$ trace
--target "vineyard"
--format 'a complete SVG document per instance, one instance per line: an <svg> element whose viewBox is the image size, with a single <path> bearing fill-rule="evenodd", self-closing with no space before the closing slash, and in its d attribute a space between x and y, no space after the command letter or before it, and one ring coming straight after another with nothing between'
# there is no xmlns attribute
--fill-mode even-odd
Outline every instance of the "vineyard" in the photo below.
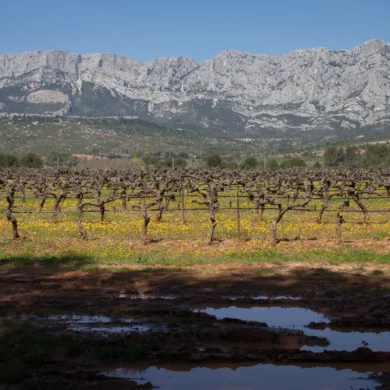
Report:
<svg viewBox="0 0 390 390"><path fill-rule="evenodd" d="M202 171L198 170L134 172L130 171L74 171L50 169L35 170L21 169L17 170L4 170L0 172L0 210L6 217L0 224L4 237L23 238L38 240L47 237L60 240L78 237L83 240L101 240L104 245L111 240L126 243L141 240L144 244L169 240L181 240L202 239L209 244L226 239L257 240L276 244L281 241L308 240L333 240L339 243L344 240L384 239L390 235L390 171L373 171L363 170L333 171L317 170L313 171L291 170L275 172L259 171Z"/></svg>

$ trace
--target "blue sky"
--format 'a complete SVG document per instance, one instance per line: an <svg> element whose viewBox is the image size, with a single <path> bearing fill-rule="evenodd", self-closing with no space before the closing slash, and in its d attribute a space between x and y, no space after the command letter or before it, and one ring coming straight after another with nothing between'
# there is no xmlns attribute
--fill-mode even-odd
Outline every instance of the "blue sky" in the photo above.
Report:
<svg viewBox="0 0 390 390"><path fill-rule="evenodd" d="M158 57L185 56L201 61L214 56L223 50L234 49L253 53L272 54L282 54L292 50L314 47L328 47L332 49L350 49L372 38L378 38L390 43L390 0L0 0L0 53L7 53L43 49L58 49L80 53L108 52L122 55L145 61Z"/></svg>

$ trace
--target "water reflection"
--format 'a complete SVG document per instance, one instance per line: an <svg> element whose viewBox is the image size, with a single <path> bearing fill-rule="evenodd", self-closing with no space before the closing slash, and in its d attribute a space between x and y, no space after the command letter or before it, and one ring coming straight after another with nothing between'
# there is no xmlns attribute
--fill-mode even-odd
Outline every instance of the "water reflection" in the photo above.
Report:
<svg viewBox="0 0 390 390"><path fill-rule="evenodd" d="M328 322L328 319L324 316L311 310L303 308L292 308L270 307L249 307L251 308L231 306L226 308L216 308L211 307L201 310L208 314L215 315L218 319L229 318L234 318L249 321L266 322L271 327L279 327L291 329L304 330L306 325L311 322Z"/></svg>
<svg viewBox="0 0 390 390"><path fill-rule="evenodd" d="M367 347L375 351L390 351L390 332L367 331L367 329L359 331L332 330L328 328L321 330L310 329L305 326L312 322L323 322L328 323L329 319L321 314L315 312L304 308L259 307L249 307L251 308L231 306L226 308L207 308L203 311L209 314L214 315L219 319L228 318L235 318L248 321L265 322L271 327L279 327L288 329L303 330L305 334L311 336L324 337L329 340L330 345L324 348L317 346L306 346L301 349L317 352L322 352L325 350L338 350L353 351L360 347Z"/></svg>
<svg viewBox="0 0 390 390"><path fill-rule="evenodd" d="M192 390L267 390L271 389L276 390L330 390L373 389L378 385L373 381L364 379L363 375L349 369L338 371L330 367L303 368L291 366L258 365L250 367L240 367L236 369L226 368L213 369L205 367L190 367L185 371L177 371L174 366L167 368L150 367L145 370L129 369L117 369L104 374L113 377L137 380L140 384L150 382L155 386L159 386L163 390L181 390L185 389Z"/></svg>

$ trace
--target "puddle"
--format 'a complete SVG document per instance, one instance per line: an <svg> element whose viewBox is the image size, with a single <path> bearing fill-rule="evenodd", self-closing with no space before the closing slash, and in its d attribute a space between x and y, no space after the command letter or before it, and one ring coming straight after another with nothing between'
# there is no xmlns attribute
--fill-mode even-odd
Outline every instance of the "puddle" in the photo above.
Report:
<svg viewBox="0 0 390 390"><path fill-rule="evenodd" d="M277 301L282 300L291 300L296 301L304 299L300 296L267 296L263 295L255 296L233 295L227 295L219 297L223 299L228 299L233 301L241 299L265 300L273 300ZM133 300L146 300L151 299L149 300L157 299L170 300L174 300L179 297L176 295L163 295L159 296L159 295L146 294L141 292L138 294L127 294L125 290L121 290L118 296L120 298L124 298L128 297Z"/></svg>
<svg viewBox="0 0 390 390"><path fill-rule="evenodd" d="M247 321L266 322L269 327L277 327L300 330L306 330L305 326L311 322L329 322L326 317L311 310L300 308L261 307L253 307L249 308L232 306L225 308L217 308L217 309L210 307L201 311L211 315L215 315L218 319L229 318L233 318Z"/></svg>
<svg viewBox="0 0 390 390"><path fill-rule="evenodd" d="M250 367L240 367L236 369L228 368L222 368L214 369L206 367L173 367L165 368L151 367L144 370L136 369L118 369L103 374L112 377L135 380L140 384L149 382L163 390L201 389L206 390L266 390L270 389L277 390L338 390L363 389L374 389L378 384L372 380L362 379L367 376L349 369L339 370L327 367L305 368L291 366L258 365Z"/></svg>
<svg viewBox="0 0 390 390"><path fill-rule="evenodd" d="M323 352L325 349L329 351L334 350L338 350L353 351L360 347L367 347L374 351L390 352L390 332L381 332L377 333L364 331L365 332L350 332L336 331L329 329L319 330L305 329L305 335L323 337L328 338L330 345L324 348L317 346L305 346L301 349L316 352Z"/></svg>
<svg viewBox="0 0 390 390"><path fill-rule="evenodd" d="M127 325L97 326L76 325L72 325L68 328L73 331L86 332L110 333L116 333L139 332L146 332L150 330L152 326L135 324L131 326Z"/></svg>
<svg viewBox="0 0 390 390"><path fill-rule="evenodd" d="M277 296L273 297L265 296L224 296L221 298L228 299L229 299L233 301L240 299L245 299L264 300L302 300L302 297L300 296L292 297L294 296Z"/></svg>
<svg viewBox="0 0 390 390"><path fill-rule="evenodd" d="M233 301L241 299L265 300L277 300L275 301L282 300L300 300L304 299L300 296L277 296L273 297L265 296L244 296L229 295L220 297L223 299L228 299ZM164 295L160 296L156 295L150 295L142 293L137 294L139 295L131 295L129 298L133 300L140 299L142 300L151 299L175 300L179 297L175 295ZM126 291L122 290L120 292L119 298L126 298Z"/></svg>
<svg viewBox="0 0 390 390"><path fill-rule="evenodd" d="M146 300L150 299L151 300L158 299L169 300L173 300L177 299L177 296L171 295L157 296L153 295L149 295L142 293L138 294L140 295L131 296L130 299L135 300L139 299L142 300Z"/></svg>
<svg viewBox="0 0 390 390"><path fill-rule="evenodd" d="M152 330L152 325L142 323L142 325L132 318L118 319L113 319L107 316L101 315L79 315L74 314L70 315L56 315L45 318L41 318L40 321L44 321L46 320L60 324L64 324L68 325L68 329L73 331L86 332L115 333L132 332L146 332Z"/></svg>
<svg viewBox="0 0 390 390"><path fill-rule="evenodd" d="M80 315L73 314L69 315L57 315L51 316L47 318L49 321L64 322L72 322L82 324L103 323L108 323L112 322L112 318L102 315Z"/></svg>
<svg viewBox="0 0 390 390"><path fill-rule="evenodd" d="M302 297L298 297L284 296L276 296L278 297L273 297L269 299L273 300L271 299L276 300L287 300L285 299L292 300L302 300ZM254 299L258 299L260 298L256 298Z"/></svg>
<svg viewBox="0 0 390 390"><path fill-rule="evenodd" d="M319 330L310 329L305 326L312 322L323 322L328 323L329 319L323 315L307 309L301 308L259 307L244 308L232 306L227 308L208 308L203 311L209 314L214 315L219 319L228 318L235 318L248 321L265 322L270 327L277 327L304 331L306 335L311 336L324 337L328 339L330 344L326 347L312 346L304 346L302 350L309 350L313 352L323 352L325 349L329 351L333 350L342 351L340 350L353 351L360 347L367 347L375 351L390 352L390 332L379 332L337 331L329 329Z"/></svg>
<svg viewBox="0 0 390 390"><path fill-rule="evenodd" d="M173 300L177 299L177 296L171 295L163 295L165 296L161 296L160 298L166 300Z"/></svg>
<svg viewBox="0 0 390 390"><path fill-rule="evenodd" d="M149 295L142 293L138 294L140 295L134 295L130 297L130 299L135 300L139 299L142 300L149 300L147 299L153 300L157 299L170 300L174 300L178 298L177 296L171 295L157 296L153 295ZM120 293L122 294L121 295L126 295L124 294ZM118 296L120 297L122 296Z"/></svg>

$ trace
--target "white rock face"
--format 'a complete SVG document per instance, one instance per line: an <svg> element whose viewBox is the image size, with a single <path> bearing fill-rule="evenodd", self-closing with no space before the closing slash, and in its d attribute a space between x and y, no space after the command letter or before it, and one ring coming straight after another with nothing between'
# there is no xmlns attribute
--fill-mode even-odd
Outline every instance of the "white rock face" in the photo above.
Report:
<svg viewBox="0 0 390 390"><path fill-rule="evenodd" d="M109 91L113 99L125 98L146 101L146 111L149 115L169 120L179 115L185 121L203 123L207 126L219 120L221 109L240 116L243 128L263 127L279 129L291 126L305 130L318 126L333 117L342 116L339 123L344 129L385 123L390 116L390 45L378 40L372 40L349 51L333 51L323 48L296 51L280 56L252 55L237 51L224 51L214 58L202 63L183 57L157 59L150 62L142 62L110 54L96 54L80 55L56 51L38 51L19 54L0 55L0 88L17 87L31 99L48 101L72 101L73 107L77 105L76 97L83 94L83 85L88 82L95 88L103 88ZM300 118L308 123L294 125L285 117L291 115ZM200 101L209 102L209 113L205 114L198 106ZM7 110L7 99L0 94L0 101L3 112ZM52 96L37 91L53 89Z"/></svg>
<svg viewBox="0 0 390 390"><path fill-rule="evenodd" d="M59 91L47 90L40 90L30 93L27 97L27 101L31 103L67 103L68 101L68 96L63 93Z"/></svg>

